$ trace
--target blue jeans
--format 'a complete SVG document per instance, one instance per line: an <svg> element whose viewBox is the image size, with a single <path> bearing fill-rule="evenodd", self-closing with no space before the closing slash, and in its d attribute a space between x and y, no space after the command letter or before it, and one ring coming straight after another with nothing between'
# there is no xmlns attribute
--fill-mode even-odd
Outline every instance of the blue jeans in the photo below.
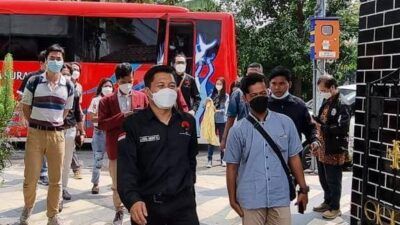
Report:
<svg viewBox="0 0 400 225"><path fill-rule="evenodd" d="M40 176L47 176L48 172L47 160L46 157L43 157L41 170L40 172Z"/></svg>
<svg viewBox="0 0 400 225"><path fill-rule="evenodd" d="M221 142L225 127L225 123L215 123L216 134L218 134L219 138L219 142L220 140ZM214 150L219 148L218 146L214 146L209 144L208 147L208 160L211 161L212 161L212 157L214 152ZM222 151L220 151L221 161L221 163L224 156L224 152Z"/></svg>
<svg viewBox="0 0 400 225"><path fill-rule="evenodd" d="M96 185L98 185L99 184L100 174L106 149L105 146L105 132L100 130L94 127L94 131L91 145L92 147L94 157L94 161L91 182Z"/></svg>

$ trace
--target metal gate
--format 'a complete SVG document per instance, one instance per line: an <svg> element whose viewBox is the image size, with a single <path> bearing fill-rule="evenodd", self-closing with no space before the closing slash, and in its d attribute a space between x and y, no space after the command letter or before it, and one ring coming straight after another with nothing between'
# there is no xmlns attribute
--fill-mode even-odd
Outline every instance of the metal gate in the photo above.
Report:
<svg viewBox="0 0 400 225"><path fill-rule="evenodd" d="M363 130L365 138L365 143L364 154L362 164L363 165L362 208L361 225L377 224L400 225L400 143L400 90L399 73L399 69L373 82L367 83L366 87L365 112L365 130Z"/></svg>

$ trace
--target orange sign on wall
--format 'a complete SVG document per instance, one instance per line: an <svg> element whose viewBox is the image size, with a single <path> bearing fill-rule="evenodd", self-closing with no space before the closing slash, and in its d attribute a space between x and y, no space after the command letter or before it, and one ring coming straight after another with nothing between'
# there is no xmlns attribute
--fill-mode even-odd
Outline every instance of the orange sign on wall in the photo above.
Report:
<svg viewBox="0 0 400 225"><path fill-rule="evenodd" d="M315 59L338 59L340 50L340 27L338 19L316 19L315 22Z"/></svg>

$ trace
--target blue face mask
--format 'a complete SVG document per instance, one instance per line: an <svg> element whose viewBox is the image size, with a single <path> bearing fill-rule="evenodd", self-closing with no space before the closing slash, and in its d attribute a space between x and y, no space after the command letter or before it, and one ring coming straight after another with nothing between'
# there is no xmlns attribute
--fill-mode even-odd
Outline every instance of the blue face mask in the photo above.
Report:
<svg viewBox="0 0 400 225"><path fill-rule="evenodd" d="M52 72L55 73L59 73L61 70L64 64L65 63L61 60L62 61L52 60L48 60L47 63L47 69Z"/></svg>

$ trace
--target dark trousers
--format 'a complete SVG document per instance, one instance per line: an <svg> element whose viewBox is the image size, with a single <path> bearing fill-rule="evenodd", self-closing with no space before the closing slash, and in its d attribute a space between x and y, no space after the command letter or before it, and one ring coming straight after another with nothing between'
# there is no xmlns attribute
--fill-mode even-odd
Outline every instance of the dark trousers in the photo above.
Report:
<svg viewBox="0 0 400 225"><path fill-rule="evenodd" d="M340 204L342 185L342 166L336 165L331 165L325 164L319 161L318 162L318 172L320 183L324 191L324 203L325 203L329 205L331 210L336 210L340 209Z"/></svg>
<svg viewBox="0 0 400 225"><path fill-rule="evenodd" d="M220 140L221 142L225 127L225 123L215 123L215 126L216 134L218 134L219 138L219 142ZM216 149L219 149L219 147L218 146L214 146L209 144L208 147L208 160L211 161L212 159L213 154ZM220 150L221 162L224 156L224 152L221 150Z"/></svg>
<svg viewBox="0 0 400 225"><path fill-rule="evenodd" d="M188 189L170 199L171 200L160 203L156 203L150 200L151 198L145 201L148 213L147 221L147 225L199 225L199 221L196 210L196 204L195 199L194 188L192 189ZM137 225L136 223L131 220L131 225Z"/></svg>

